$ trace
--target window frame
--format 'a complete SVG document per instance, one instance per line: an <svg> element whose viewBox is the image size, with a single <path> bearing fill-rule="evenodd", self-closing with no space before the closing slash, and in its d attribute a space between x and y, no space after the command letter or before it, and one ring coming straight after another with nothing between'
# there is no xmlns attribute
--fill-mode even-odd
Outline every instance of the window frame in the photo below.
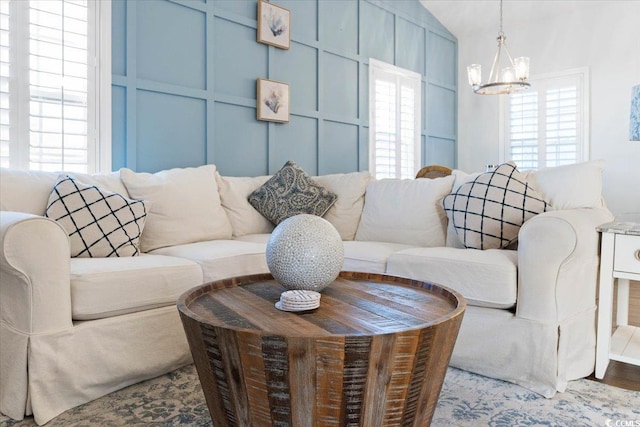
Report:
<svg viewBox="0 0 640 427"><path fill-rule="evenodd" d="M396 81L396 88L402 87L398 80L402 79L409 80L412 84L415 90L414 125L413 150L413 174L414 176L420 168L422 161L422 130L421 126L422 112L422 75L416 72L393 65L385 62L370 58L369 61L369 101L368 105L369 109L369 171L372 176L376 177L376 144L375 91L376 73L394 74ZM396 92L396 121L398 128L401 122L400 101L399 103L400 91ZM401 179L401 161L397 161L395 179ZM396 148L396 157L401 150L400 143ZM401 135L399 127L396 133L399 142Z"/></svg>
<svg viewBox="0 0 640 427"><path fill-rule="evenodd" d="M532 76L529 80L533 91L537 87L542 86L542 90L550 89L554 80L573 78L577 79L577 110L576 143L577 154L576 163L590 160L590 100L589 85L590 79L588 67L583 67ZM510 138L510 95L500 97L499 108L500 112L499 119L499 162L503 163L510 160L510 151L511 147ZM539 122L546 117L546 105L543 111L538 104L538 116ZM546 137L542 136L544 144L540 141L542 135L538 134L538 148L546 148ZM544 163L537 168L547 167L545 154Z"/></svg>
<svg viewBox="0 0 640 427"><path fill-rule="evenodd" d="M88 0L88 18L87 22L88 52L87 64L88 68L87 96L89 100L87 108L87 173L112 171L111 116L112 101L111 85L112 81L111 68L111 15L112 5L111 0ZM30 127L29 36L29 1L12 0L9 4L10 20L9 50L10 72L9 82L10 88L9 97L10 101L9 120L9 168L30 170Z"/></svg>

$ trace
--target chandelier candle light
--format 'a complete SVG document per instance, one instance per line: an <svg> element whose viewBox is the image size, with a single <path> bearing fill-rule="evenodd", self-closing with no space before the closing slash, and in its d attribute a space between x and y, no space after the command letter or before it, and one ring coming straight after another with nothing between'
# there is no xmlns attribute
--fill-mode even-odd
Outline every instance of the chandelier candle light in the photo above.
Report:
<svg viewBox="0 0 640 427"><path fill-rule="evenodd" d="M467 67L469 84L471 85L475 93L484 95L501 94L508 94L529 89L530 84L525 81L529 75L529 57L522 57L512 58L506 46L506 37L503 32L503 13L502 0L500 0L500 28L497 39L498 44L497 49L487 83L482 84L482 70L480 64L472 64ZM505 67L502 67L501 60L503 47L508 61Z"/></svg>

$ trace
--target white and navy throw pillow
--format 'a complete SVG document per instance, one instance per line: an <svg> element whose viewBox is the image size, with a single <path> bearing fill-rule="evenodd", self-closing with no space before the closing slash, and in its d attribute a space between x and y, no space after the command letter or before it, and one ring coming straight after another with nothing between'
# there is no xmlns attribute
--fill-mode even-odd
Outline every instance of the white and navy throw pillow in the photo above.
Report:
<svg viewBox="0 0 640 427"><path fill-rule="evenodd" d="M518 172L514 163L510 162L501 165L493 171L481 174L474 179L463 184L455 191L444 198L442 203L449 220L453 225L457 235L466 248L481 249L490 249L505 248L517 240L519 230L524 222L535 215L546 211L548 206L541 196L531 188L522 174Z"/></svg>
<svg viewBox="0 0 640 427"><path fill-rule="evenodd" d="M135 256L139 254L139 242L148 212L143 201L128 199L120 194L106 191L96 186L84 184L68 176L62 176L54 187L49 199L45 215L59 222L69 232L71 257L110 257Z"/></svg>
<svg viewBox="0 0 640 427"><path fill-rule="evenodd" d="M337 200L337 195L314 182L308 174L293 161L289 161L264 184L249 195L248 200L251 205L266 218L276 225L292 216L300 214L310 214L322 217Z"/></svg>

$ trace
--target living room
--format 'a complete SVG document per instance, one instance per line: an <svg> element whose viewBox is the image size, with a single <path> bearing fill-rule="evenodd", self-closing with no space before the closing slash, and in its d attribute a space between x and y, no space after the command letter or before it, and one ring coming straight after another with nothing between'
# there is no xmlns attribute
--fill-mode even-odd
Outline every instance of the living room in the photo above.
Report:
<svg viewBox="0 0 640 427"><path fill-rule="evenodd" d="M66 145L70 158L51 164L51 134L75 133L34 127L52 114L23 107L27 119L12 110L17 78L29 65L29 56L49 58L50 44L28 54L27 1L3 1L2 169L32 169L86 173L118 171L124 167L138 174L214 165L221 177L261 177L277 174L290 159L311 177L373 172L371 147L373 119L372 67L382 73L407 71L418 75L415 160L399 178L413 178L421 167L435 164L472 174L485 172L488 165L500 165L513 159L509 136L508 95L478 95L468 83L467 65L482 64L482 81L487 81L499 31L504 30L512 57L529 56L528 95L555 77L580 79L579 110L584 114L576 126L581 139L574 163L589 165L598 175L597 192L616 221L640 222L640 144L630 135L632 92L640 83L640 38L636 37L640 1L581 1L297 0L278 0L268 3L252 0L69 1L65 6L73 21L74 6L97 11L83 38L96 44L90 49L98 60L85 62L94 73L81 84L73 71L56 78L59 85L94 109L84 113L86 138L83 146ZM81 403L99 402L103 394L156 376L172 383L160 366L184 366L184 356L176 351L172 362L123 376L102 374L77 380L83 385L78 392L69 384L69 400L47 399L47 392L40 392L34 407L44 408L40 420L31 415L33 390L51 390L42 384L71 369L58 366L72 349L78 358L90 355L76 326L95 323L91 313L73 318L74 336L66 341L22 341L13 322L19 317L10 305L9 275L3 263L1 348L22 348L3 354L3 383L17 386L0 388L3 413L23 422L0 417L0 425L66 424L91 419L111 425L125 422L113 414L96 416L83 412ZM609 395L625 421L640 420L640 374L637 367L613 360L603 381L618 385L593 396ZM544 386L524 378L529 374L491 375L495 367L489 361L468 384L507 379L505 392L548 396L565 387L566 379L559 374ZM582 359L569 351L566 360L579 360L580 369L566 368L569 388L595 369L595 311L584 318L585 324L593 325L593 339L571 343L577 350L588 345L594 356ZM640 326L640 282L629 282L628 324ZM283 18L280 29L264 39L257 34L269 15L258 10L272 6ZM2 210L24 197L3 174ZM172 314L156 312L163 317L155 328L182 334L174 303ZM454 354L454 365L469 367L471 329L462 329L462 344L469 348ZM264 108L261 94L281 91L287 99L286 109ZM57 0L33 2L32 16L44 19L56 9ZM61 354L56 364L26 362L30 350ZM118 178L117 188L135 198L133 188L142 189L141 180ZM8 360L25 356L21 371L47 372L42 378L22 377ZM35 336L54 335L73 324L70 316L47 329ZM576 194L583 192L576 177L560 175L561 184ZM595 252L586 266L595 295L598 260ZM457 399L452 379L444 384L441 406ZM202 396L195 411L206 422L190 420L186 425L210 425ZM489 418L473 418L474 411L468 407L468 425L486 425L495 413L482 414ZM105 370L131 369L133 352ZM115 329L91 342L90 346L110 346ZM435 414L433 425L441 425L444 418L457 410L452 405ZM264 241L257 260L246 261L257 269L264 268ZM153 337L148 324L128 340ZM551 424L576 422L576 418L558 419L556 412L547 419ZM63 305L71 303L46 293L38 296ZM144 397L146 412L152 418L153 397ZM558 392L545 403L564 396L581 396L575 392ZM510 419L511 425L533 425L533 420ZM44 205L53 185L47 176L44 194ZM42 84L22 79L21 90ZM41 61L41 71L51 74L51 62ZM74 83L84 87L87 95L75 95ZM173 347L150 347L145 350L174 352ZM486 400L491 389L473 389ZM536 167L520 167L522 174L535 173ZM20 146L16 139L31 141L32 148ZM457 422L462 424L465 410L458 410ZM496 361L509 352L496 349ZM133 331L135 320L120 327ZM602 413L590 421L601 426ZM624 395L619 386L637 391ZM190 272L194 285L199 284L196 273ZM288 35L284 43L279 36L281 30ZM185 273L193 265L179 264ZM471 308L466 319L476 319Z"/></svg>

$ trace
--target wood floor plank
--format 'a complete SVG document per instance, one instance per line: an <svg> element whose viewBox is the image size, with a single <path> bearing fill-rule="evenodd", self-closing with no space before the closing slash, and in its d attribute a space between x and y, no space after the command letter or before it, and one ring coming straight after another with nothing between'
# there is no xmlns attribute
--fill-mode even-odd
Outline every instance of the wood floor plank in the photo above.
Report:
<svg viewBox="0 0 640 427"><path fill-rule="evenodd" d="M640 366L631 365L629 364L616 361L611 361L603 379L597 379L593 374L587 378L594 381L621 388L634 391L640 391Z"/></svg>

